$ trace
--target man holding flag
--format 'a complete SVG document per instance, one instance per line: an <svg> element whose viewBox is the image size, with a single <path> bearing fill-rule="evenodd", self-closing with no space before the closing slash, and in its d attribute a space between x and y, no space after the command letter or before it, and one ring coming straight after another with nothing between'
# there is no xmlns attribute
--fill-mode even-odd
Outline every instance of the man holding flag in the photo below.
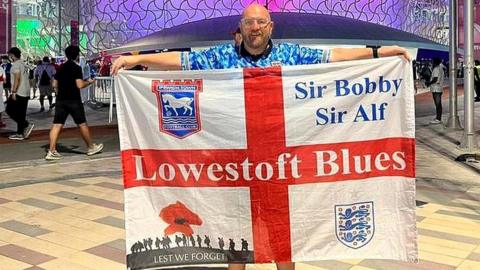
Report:
<svg viewBox="0 0 480 270"><path fill-rule="evenodd" d="M114 76L122 68L129 69L140 64L149 66L149 70L155 69L162 70L183 70L218 69L252 67L266 67L274 65L289 65L312 64L374 58L401 55L410 60L410 55L406 49L396 46L387 46L379 48L335 48L331 50L312 49L293 44L273 44L270 38L272 34L274 24L267 9L261 5L253 4L245 9L239 24L243 41L237 52L233 44L220 45L200 52L173 52L128 56L122 56L115 61L112 66L112 72Z"/></svg>
<svg viewBox="0 0 480 270"><path fill-rule="evenodd" d="M379 48L335 48L330 50L324 49L314 49L300 46L296 44L273 44L271 39L274 23L271 19L269 12L264 6L257 4L251 4L244 10L239 25L243 41L241 45L236 47L233 43L217 46L198 52L171 52L156 54L125 56L119 58L112 64L112 74L116 75L121 68L128 69L140 64L149 66L149 70L155 69L160 70L198 70L255 67L285 66L292 65L314 64L385 57L398 55L403 56L406 60L410 60L410 55L406 49L396 46L387 46ZM289 262L279 262L276 267L281 270L289 270L294 269L294 264ZM240 270L245 269L245 264L229 264L229 270Z"/></svg>

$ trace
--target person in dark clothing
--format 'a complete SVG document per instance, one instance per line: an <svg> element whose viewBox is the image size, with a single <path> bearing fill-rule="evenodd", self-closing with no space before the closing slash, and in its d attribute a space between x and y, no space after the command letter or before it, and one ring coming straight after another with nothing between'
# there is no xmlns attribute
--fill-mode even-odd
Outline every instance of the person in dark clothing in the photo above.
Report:
<svg viewBox="0 0 480 270"><path fill-rule="evenodd" d="M476 102L480 102L480 76L479 72L480 66L480 62L479 60L475 60L474 75L474 87L476 96L474 100Z"/></svg>
<svg viewBox="0 0 480 270"><path fill-rule="evenodd" d="M80 93L80 89L84 88L96 81L90 78L88 81L83 80L83 76L81 68L75 61L79 60L80 49L76 46L70 46L65 49L65 53L68 61L63 64L54 76L53 87L57 89L55 113L53 124L50 133L50 145L49 150L45 158L47 160L55 160L63 158L56 150L56 145L59 135L68 116L71 115L74 121L78 126L82 137L88 149L86 153L89 156L102 152L103 144L93 144L88 126L86 122L85 114Z"/></svg>
<svg viewBox="0 0 480 270"><path fill-rule="evenodd" d="M16 47L12 47L8 52L9 57L12 59L12 64L10 76L11 76L11 93L8 99L6 111L10 118L17 123L17 129L16 133L9 136L9 139L14 140L21 140L28 139L34 127L34 124L27 121L26 116L27 109L30 96L30 90L28 76L28 70L21 58L21 50Z"/></svg>
<svg viewBox="0 0 480 270"><path fill-rule="evenodd" d="M430 91L432 92L432 95L436 109L436 118L429 123L432 124L438 124L442 123L442 106L441 99L443 91L444 71L444 67L441 62L440 58L435 58L433 61L433 69L431 79L427 84L427 87L430 87Z"/></svg>

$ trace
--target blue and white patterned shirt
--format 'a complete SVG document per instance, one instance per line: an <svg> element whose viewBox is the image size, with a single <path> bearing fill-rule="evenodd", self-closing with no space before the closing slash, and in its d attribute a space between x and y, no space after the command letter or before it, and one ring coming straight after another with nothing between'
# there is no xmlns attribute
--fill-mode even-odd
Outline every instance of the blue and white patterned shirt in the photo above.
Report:
<svg viewBox="0 0 480 270"><path fill-rule="evenodd" d="M329 61L330 54L330 50L316 49L301 46L297 44L282 43L273 45L269 51L265 53L258 59L254 57L242 54L240 48L230 44L215 46L208 49L196 52L182 52L181 59L182 70L196 70L219 69L254 67L265 67L283 65L283 66L294 65L312 64L325 63Z"/></svg>

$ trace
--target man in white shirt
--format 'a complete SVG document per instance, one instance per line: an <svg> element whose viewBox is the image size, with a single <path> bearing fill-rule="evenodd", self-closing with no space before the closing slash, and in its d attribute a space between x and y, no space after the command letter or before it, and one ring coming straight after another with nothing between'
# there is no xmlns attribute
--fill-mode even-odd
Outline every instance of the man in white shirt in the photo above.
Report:
<svg viewBox="0 0 480 270"><path fill-rule="evenodd" d="M7 112L12 119L17 123L17 132L9 137L9 139L16 140L23 140L28 138L33 129L34 125L33 123L29 123L26 119L26 115L28 103L30 96L30 89L28 75L28 69L25 64L21 59L21 51L16 47L12 47L8 52L9 57L12 59L11 78L12 85L10 98L8 105Z"/></svg>
<svg viewBox="0 0 480 270"><path fill-rule="evenodd" d="M442 108L441 97L443 92L444 72L444 67L441 62L440 58L434 58L433 61L433 69L431 79L427 86L429 86L432 93L433 98L436 109L436 118L429 123L431 124L438 124L442 123Z"/></svg>

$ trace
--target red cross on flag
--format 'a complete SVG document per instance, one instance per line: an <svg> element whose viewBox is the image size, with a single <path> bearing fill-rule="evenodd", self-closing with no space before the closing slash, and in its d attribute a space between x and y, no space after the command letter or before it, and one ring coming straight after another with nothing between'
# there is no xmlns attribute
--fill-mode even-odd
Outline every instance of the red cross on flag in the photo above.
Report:
<svg viewBox="0 0 480 270"><path fill-rule="evenodd" d="M317 65L210 71L166 72L146 72L122 71L116 79L118 120L125 190L127 265L130 269L208 264L286 262L302 262L335 259L393 259L414 262L417 258L415 215L415 184L414 93L411 64L399 57Z"/></svg>

